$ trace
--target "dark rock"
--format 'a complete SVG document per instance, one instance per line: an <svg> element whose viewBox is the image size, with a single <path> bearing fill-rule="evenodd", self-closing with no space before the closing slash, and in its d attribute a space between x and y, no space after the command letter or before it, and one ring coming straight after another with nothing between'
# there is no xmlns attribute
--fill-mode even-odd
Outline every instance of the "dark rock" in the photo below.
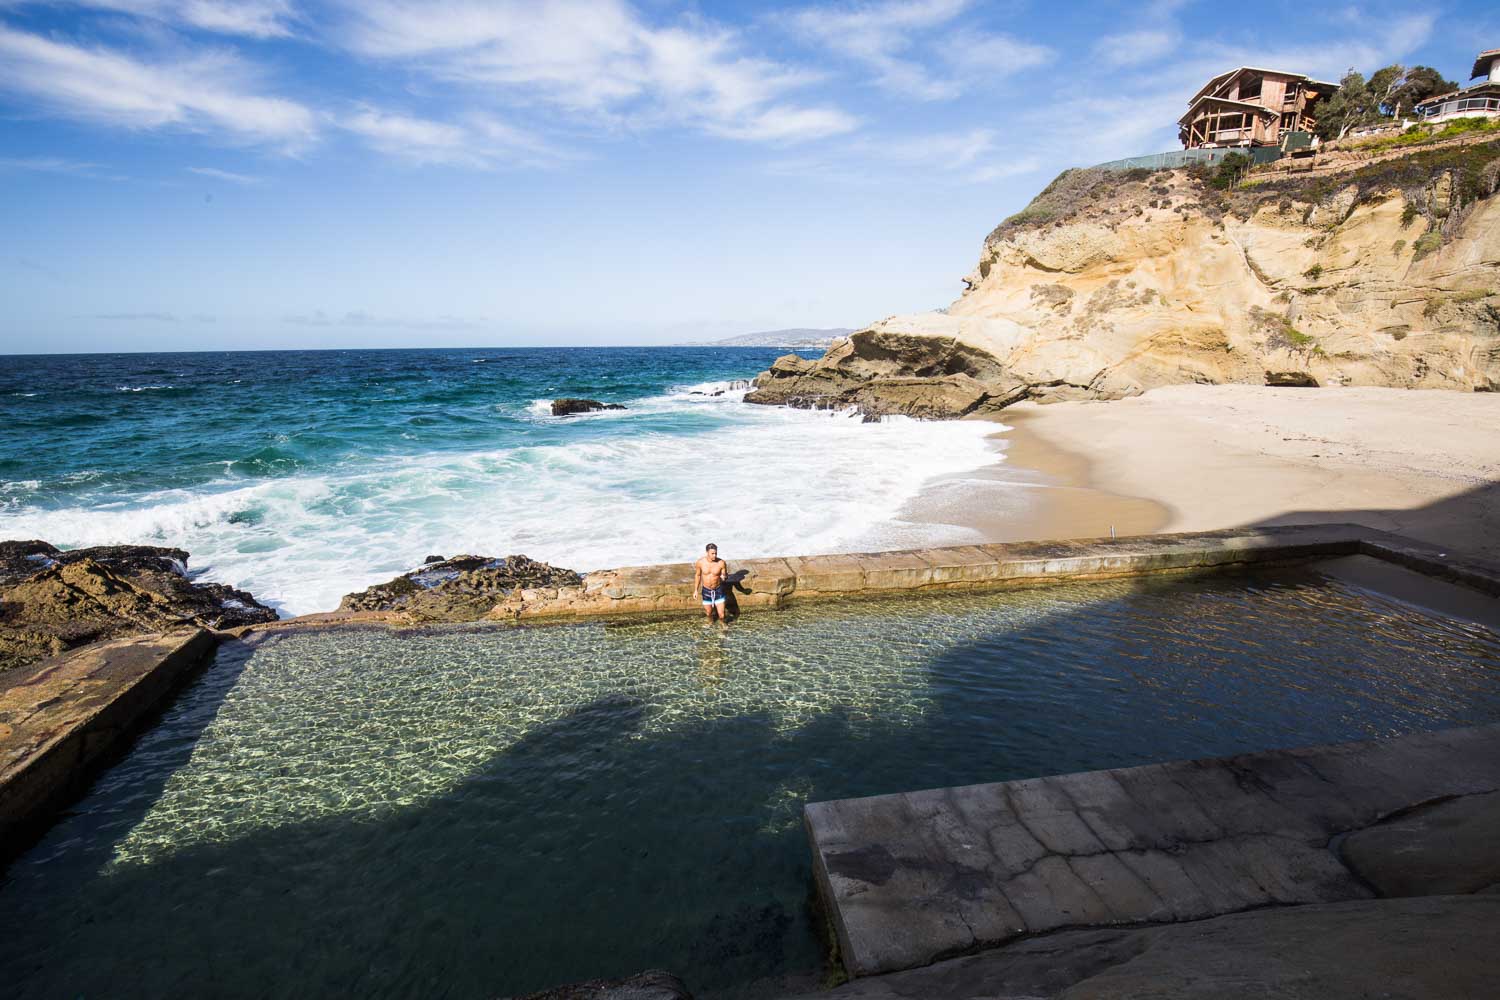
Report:
<svg viewBox="0 0 1500 1000"><path fill-rule="evenodd" d="M424 560L424 564L440 563L444 561L445 557L438 555L429 555Z"/></svg>
<svg viewBox="0 0 1500 1000"><path fill-rule="evenodd" d="M561 398L553 401L551 405L551 416L563 416L581 413L608 410L623 410L627 408L620 404L602 402L595 400L576 398Z"/></svg>
<svg viewBox="0 0 1500 1000"><path fill-rule="evenodd" d="M471 555L460 555L421 567L390 581L344 597L339 610L366 611L398 611L419 621L472 621L482 618L517 589L551 589L582 586L582 578L576 572L532 560L522 555L513 555L500 559Z"/></svg>
<svg viewBox="0 0 1500 1000"><path fill-rule="evenodd" d="M50 565L62 551L49 543L38 540L9 540L0 542L0 587L8 586L21 581Z"/></svg>
<svg viewBox="0 0 1500 1000"><path fill-rule="evenodd" d="M1487 891L1500 886L1500 793L1470 795L1419 808L1349 835L1340 846L1343 859L1359 876L1385 896L1455 895Z"/></svg>
<svg viewBox="0 0 1500 1000"><path fill-rule="evenodd" d="M188 553L182 549L145 546L105 546L65 551L40 541L0 542L0 669L8 669L94 641L162 630L183 624L224 629L276 620L276 611L257 602L249 593L218 583L194 583L187 575Z"/></svg>
<svg viewBox="0 0 1500 1000"><path fill-rule="evenodd" d="M595 980L558 987L518 997L513 1000L692 1000L692 996L679 978L664 971L653 970L622 979Z"/></svg>
<svg viewBox="0 0 1500 1000"><path fill-rule="evenodd" d="M1303 387L1314 388L1320 385L1316 378L1308 372L1299 370L1279 371L1269 371L1265 372L1265 385L1275 387Z"/></svg>

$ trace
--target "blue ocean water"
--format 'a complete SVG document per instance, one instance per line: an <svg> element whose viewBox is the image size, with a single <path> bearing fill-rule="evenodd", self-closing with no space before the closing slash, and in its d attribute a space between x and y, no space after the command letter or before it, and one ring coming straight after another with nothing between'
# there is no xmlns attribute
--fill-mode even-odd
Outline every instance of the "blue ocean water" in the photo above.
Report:
<svg viewBox="0 0 1500 1000"><path fill-rule="evenodd" d="M730 558L960 539L900 520L902 508L928 480L993 463L992 425L903 421L862 424L856 417L745 405L741 386L783 351L753 348L518 348L15 356L0 358L0 538L42 538L64 547L116 543L169 544L190 550L195 572L248 589L287 614L330 610L342 595L409 569L429 554L523 554L585 571L614 565L687 559L712 537ZM623 403L628 409L568 418L552 418L546 404L561 395Z"/></svg>

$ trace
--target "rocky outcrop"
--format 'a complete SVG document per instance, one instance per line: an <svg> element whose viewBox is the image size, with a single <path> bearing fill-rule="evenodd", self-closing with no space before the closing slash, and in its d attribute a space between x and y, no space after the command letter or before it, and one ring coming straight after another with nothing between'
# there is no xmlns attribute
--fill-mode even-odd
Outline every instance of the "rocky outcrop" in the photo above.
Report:
<svg viewBox="0 0 1500 1000"><path fill-rule="evenodd" d="M745 396L747 402L819 409L857 409L868 415L900 414L929 418L955 417L998 409L1024 395L1025 385L1005 371L1003 365L991 355L950 336L925 337L902 333L868 330L854 334L816 361L789 354L777 359L768 372L755 379L753 390Z"/></svg>
<svg viewBox="0 0 1500 1000"><path fill-rule="evenodd" d="M993 411L1018 400L1114 399L1177 383L1240 383L1306 387L1358 385L1486 391L1500 390L1500 197L1500 142L1426 153L1313 180L1277 175L1227 195L1193 172L1129 173L1070 171L990 236L960 298L944 311L891 317L854 334L814 361L786 355L756 379L750 402L948 417Z"/></svg>
<svg viewBox="0 0 1500 1000"><path fill-rule="evenodd" d="M627 408L622 404L606 403L596 400L576 398L558 398L551 403L551 415L556 417L591 412L607 410L623 410Z"/></svg>
<svg viewBox="0 0 1500 1000"><path fill-rule="evenodd" d="M187 574L188 553L180 549L145 546L106 546L64 551L42 540L0 542L0 670L21 665L97 640L161 631L184 625L223 629L274 621L277 612L257 602L251 594L219 583L194 583Z"/></svg>
<svg viewBox="0 0 1500 1000"><path fill-rule="evenodd" d="M574 571L532 560L523 555L513 555L500 559L469 554L446 559L429 560L420 568L342 599L339 610L393 612L412 622L463 622L492 617L498 606L529 593L545 593L555 597L559 590L582 588L582 577Z"/></svg>

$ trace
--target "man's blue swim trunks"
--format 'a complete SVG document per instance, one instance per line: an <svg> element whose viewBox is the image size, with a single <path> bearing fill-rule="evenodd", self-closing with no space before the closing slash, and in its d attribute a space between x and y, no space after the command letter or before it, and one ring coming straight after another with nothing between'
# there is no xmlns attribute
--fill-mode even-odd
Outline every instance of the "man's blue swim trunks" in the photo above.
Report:
<svg viewBox="0 0 1500 1000"><path fill-rule="evenodd" d="M711 588L707 587L701 587L702 601L705 606L725 603L726 599L723 586Z"/></svg>

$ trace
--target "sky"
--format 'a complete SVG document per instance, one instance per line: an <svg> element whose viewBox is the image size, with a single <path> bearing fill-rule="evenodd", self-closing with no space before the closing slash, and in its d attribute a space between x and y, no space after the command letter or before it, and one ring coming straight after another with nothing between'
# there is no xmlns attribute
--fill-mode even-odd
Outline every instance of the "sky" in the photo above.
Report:
<svg viewBox="0 0 1500 1000"><path fill-rule="evenodd" d="M682 343L788 327L862 326L890 314L940 308L955 299L987 233L1066 167L1177 148L1175 120L1210 76L1246 63L1330 79L1396 62L1431 65L1463 83L1476 51L1500 45L1500 6L1492 2L1316 4L1263 0L1250 8L1213 2L897 0L821 3L690 3L661 0L83 0L44 3L0 0L0 353L101 351Z"/></svg>

